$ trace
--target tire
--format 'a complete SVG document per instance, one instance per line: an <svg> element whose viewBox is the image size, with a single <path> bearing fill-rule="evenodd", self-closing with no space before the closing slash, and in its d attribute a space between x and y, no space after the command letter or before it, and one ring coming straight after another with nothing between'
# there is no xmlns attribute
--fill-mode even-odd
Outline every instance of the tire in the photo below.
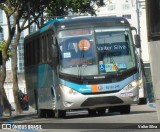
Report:
<svg viewBox="0 0 160 132"><path fill-rule="evenodd" d="M130 112L130 105L123 105L125 106L120 106L120 114L129 114Z"/></svg>
<svg viewBox="0 0 160 132"><path fill-rule="evenodd" d="M47 118L54 118L55 115L53 110L47 110Z"/></svg>
<svg viewBox="0 0 160 132"><path fill-rule="evenodd" d="M108 109L108 113L119 112L119 106L114 106L109 108Z"/></svg>
<svg viewBox="0 0 160 132"><path fill-rule="evenodd" d="M38 104L39 100L37 95L36 98L36 105L37 109L36 107L37 111L38 118L46 118L46 113L47 115L46 110L42 109L41 108L40 110Z"/></svg>
<svg viewBox="0 0 160 132"><path fill-rule="evenodd" d="M96 116L96 110L94 109L88 109L88 114L91 116Z"/></svg>
<svg viewBox="0 0 160 132"><path fill-rule="evenodd" d="M55 118L64 118L66 115L66 111L62 110L55 110L54 113Z"/></svg>
<svg viewBox="0 0 160 132"><path fill-rule="evenodd" d="M104 115L106 111L106 109L104 108L102 109L97 109L98 115Z"/></svg>
<svg viewBox="0 0 160 132"><path fill-rule="evenodd" d="M140 98L139 101L138 105L139 103L139 105L143 105L147 104L147 99L145 98Z"/></svg>
<svg viewBox="0 0 160 132"><path fill-rule="evenodd" d="M41 109L37 109L37 112L38 118L46 118L46 110Z"/></svg>

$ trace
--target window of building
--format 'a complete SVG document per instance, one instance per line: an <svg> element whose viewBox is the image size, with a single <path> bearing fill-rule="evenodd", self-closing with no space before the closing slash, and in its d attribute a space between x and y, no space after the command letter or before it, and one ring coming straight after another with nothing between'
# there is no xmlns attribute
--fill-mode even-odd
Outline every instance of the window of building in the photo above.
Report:
<svg viewBox="0 0 160 132"><path fill-rule="evenodd" d="M4 34L2 33L0 33L0 41L3 41L4 39Z"/></svg>
<svg viewBox="0 0 160 132"><path fill-rule="evenodd" d="M4 23L3 22L3 14L1 9L0 11L0 24Z"/></svg>
<svg viewBox="0 0 160 132"><path fill-rule="evenodd" d="M108 5L107 8L108 11L112 11L116 10L116 5L112 4L110 5Z"/></svg>
<svg viewBox="0 0 160 132"><path fill-rule="evenodd" d="M130 4L123 4L122 6L122 10L129 10L130 8Z"/></svg>

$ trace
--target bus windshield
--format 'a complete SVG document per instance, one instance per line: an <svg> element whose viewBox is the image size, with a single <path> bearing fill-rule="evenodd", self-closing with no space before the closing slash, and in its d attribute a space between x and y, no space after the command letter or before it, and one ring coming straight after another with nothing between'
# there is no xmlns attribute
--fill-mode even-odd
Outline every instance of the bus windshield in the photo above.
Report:
<svg viewBox="0 0 160 132"><path fill-rule="evenodd" d="M92 28L76 29L60 31L58 35L58 43L60 51L60 72L62 73L74 75L88 76L91 75L98 75L114 73L118 73L132 68L136 66L135 59L135 53L131 35L129 28L125 27L94 27L96 28Z"/></svg>

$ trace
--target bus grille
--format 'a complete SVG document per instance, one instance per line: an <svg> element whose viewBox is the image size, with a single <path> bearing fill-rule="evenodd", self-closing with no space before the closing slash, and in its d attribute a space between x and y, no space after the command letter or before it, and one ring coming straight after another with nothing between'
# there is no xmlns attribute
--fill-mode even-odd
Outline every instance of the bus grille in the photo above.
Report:
<svg viewBox="0 0 160 132"><path fill-rule="evenodd" d="M82 103L81 106L81 107L90 106L100 105L104 105L107 104L105 105L110 104L122 104L123 102L120 98L113 96L109 96L107 97L98 97L94 98L96 97L92 98L89 98Z"/></svg>

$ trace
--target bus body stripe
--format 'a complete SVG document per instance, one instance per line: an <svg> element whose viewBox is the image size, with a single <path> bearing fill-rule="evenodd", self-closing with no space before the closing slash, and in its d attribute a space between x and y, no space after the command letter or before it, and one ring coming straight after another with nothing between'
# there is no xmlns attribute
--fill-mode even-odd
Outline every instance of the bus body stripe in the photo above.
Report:
<svg viewBox="0 0 160 132"><path fill-rule="evenodd" d="M92 85L92 92L98 92L98 85Z"/></svg>

